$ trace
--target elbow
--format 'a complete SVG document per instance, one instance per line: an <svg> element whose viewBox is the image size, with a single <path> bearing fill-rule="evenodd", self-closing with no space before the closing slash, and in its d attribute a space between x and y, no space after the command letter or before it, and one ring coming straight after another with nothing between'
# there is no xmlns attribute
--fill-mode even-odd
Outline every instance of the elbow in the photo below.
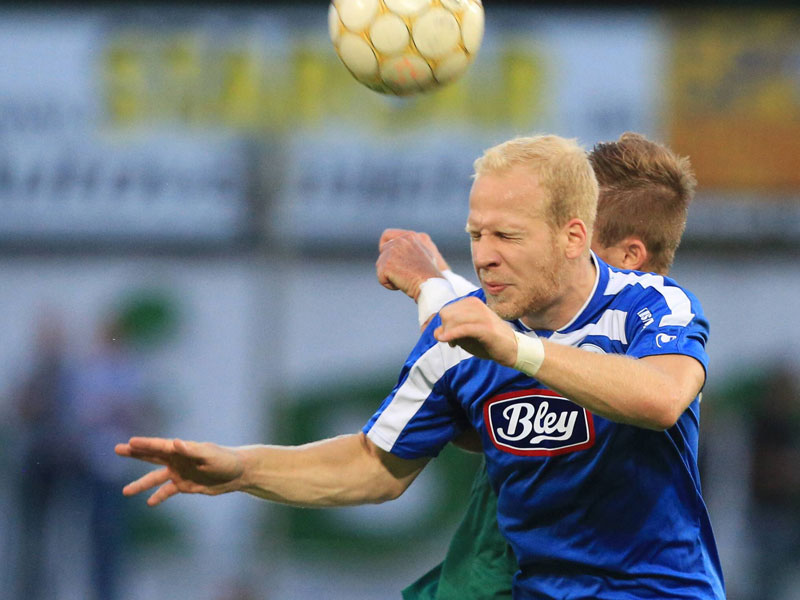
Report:
<svg viewBox="0 0 800 600"><path fill-rule="evenodd" d="M675 395L671 395L666 398L662 397L655 402L651 404L651 409L647 415L645 427L657 431L664 431L673 428L685 410L685 406L681 399Z"/></svg>
<svg viewBox="0 0 800 600"><path fill-rule="evenodd" d="M392 481L383 486L366 501L369 503L376 504L380 504L394 500L400 497L408 487L400 484L400 482Z"/></svg>
<svg viewBox="0 0 800 600"><path fill-rule="evenodd" d="M647 428L657 431L665 431L671 428L676 424L678 419L674 418L670 415L663 415L648 422Z"/></svg>

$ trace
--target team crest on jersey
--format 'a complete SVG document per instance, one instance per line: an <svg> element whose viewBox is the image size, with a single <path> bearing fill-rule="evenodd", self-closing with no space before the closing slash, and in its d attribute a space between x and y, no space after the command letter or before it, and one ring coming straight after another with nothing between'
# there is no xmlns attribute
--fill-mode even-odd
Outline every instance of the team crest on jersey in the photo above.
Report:
<svg viewBox="0 0 800 600"><path fill-rule="evenodd" d="M492 441L498 449L517 455L530 456L551 456L585 449L593 446L595 437L592 414L569 400L549 390L543 389L529 389L495 396L484 404L484 421Z"/></svg>

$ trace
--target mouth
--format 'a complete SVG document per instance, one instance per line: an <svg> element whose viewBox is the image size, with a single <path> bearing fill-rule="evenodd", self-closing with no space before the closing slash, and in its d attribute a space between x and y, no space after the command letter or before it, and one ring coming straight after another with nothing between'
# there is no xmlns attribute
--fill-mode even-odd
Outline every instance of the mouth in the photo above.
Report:
<svg viewBox="0 0 800 600"><path fill-rule="evenodd" d="M507 284L492 282L483 281L483 285L484 289L488 294L493 295L497 295L507 288L508 286Z"/></svg>

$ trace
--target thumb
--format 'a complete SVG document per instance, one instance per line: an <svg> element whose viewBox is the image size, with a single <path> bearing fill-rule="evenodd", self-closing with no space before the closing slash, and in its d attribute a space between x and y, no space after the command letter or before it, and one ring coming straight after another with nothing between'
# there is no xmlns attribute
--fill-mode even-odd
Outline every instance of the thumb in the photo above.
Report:
<svg viewBox="0 0 800 600"><path fill-rule="evenodd" d="M446 331L444 325L441 325L434 330L433 334L436 340L442 342L447 342L452 348L456 345L453 341L453 337Z"/></svg>

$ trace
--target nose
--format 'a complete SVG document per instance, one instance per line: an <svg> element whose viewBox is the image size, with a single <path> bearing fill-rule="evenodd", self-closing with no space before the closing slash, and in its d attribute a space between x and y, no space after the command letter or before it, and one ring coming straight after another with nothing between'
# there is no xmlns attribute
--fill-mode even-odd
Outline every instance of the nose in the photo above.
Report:
<svg viewBox="0 0 800 600"><path fill-rule="evenodd" d="M473 263L476 273L488 268L497 267L500 263L500 256L490 239L486 236L482 236L478 239L473 239L471 243L471 250Z"/></svg>

